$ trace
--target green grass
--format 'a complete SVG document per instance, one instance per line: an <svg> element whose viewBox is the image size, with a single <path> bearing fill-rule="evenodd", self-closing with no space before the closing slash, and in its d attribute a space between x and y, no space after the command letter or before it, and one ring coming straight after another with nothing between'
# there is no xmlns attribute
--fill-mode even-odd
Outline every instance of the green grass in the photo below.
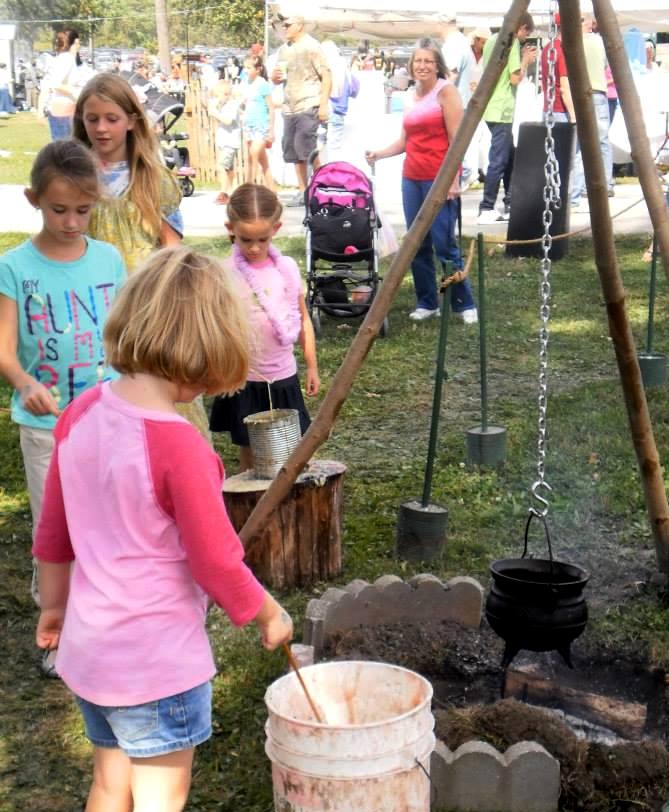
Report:
<svg viewBox="0 0 669 812"><path fill-rule="evenodd" d="M390 337L375 342L320 456L345 462L344 569L336 584L393 573L406 577L426 568L443 578L471 574L487 586L489 562L499 557L519 554L528 503L528 487L536 477L538 261L510 258L495 251L487 266L490 421L508 431L508 459L499 470L472 470L465 466L465 430L479 421L478 330L451 323L446 364L447 372L432 498L450 507L449 536L444 560L421 568L394 559L393 546L398 504L421 493L428 437L438 326L436 321L416 325L406 318L414 297L408 280L402 285L390 314ZM572 241L568 258L554 265L549 384L549 450L545 472L553 491L550 520L556 556L590 569L591 622L577 646L606 646L617 652L635 651L661 669L669 663L669 608L664 591L649 582L655 568L653 546L590 242ZM28 595L30 527L16 427L8 419L9 390L0 386L0 626L2 630L0 780L0 811L69 812L79 809L87 791L90 751L65 687L39 678L32 638L36 612ZM215 682L215 736L198 750L189 812L268 812L272 807L269 766L263 750L265 710L261 699L266 686L286 668L281 653L265 654L254 629L235 630L216 609L208 622L220 673ZM640 346L645 335L648 266L640 262L646 239L627 238L617 241L633 329ZM324 392L310 406L314 414L354 336L358 322L324 319L318 350ZM664 388L647 393L660 455L666 456L669 439L669 405ZM307 601L329 585L317 584L279 596L294 614L298 631ZM660 276L655 348L669 348L666 282ZM235 470L238 455L225 437L216 442L229 471ZM303 262L303 244L298 238L280 241L280 247ZM225 239L194 243L215 254L229 251ZM0 235L0 251L19 241L25 235ZM626 589L627 582L644 581L646 589ZM543 555L539 533L532 548Z"/></svg>
<svg viewBox="0 0 669 812"><path fill-rule="evenodd" d="M8 119L0 119L0 150L9 151L9 155L5 157L0 157L0 183L27 185L32 164L37 153L50 140L48 124L46 119L38 119L33 112L20 112Z"/></svg>

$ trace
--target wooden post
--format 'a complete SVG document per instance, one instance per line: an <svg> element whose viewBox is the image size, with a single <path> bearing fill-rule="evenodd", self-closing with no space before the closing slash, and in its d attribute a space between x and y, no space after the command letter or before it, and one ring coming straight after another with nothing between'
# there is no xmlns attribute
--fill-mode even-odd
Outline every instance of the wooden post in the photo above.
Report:
<svg viewBox="0 0 669 812"><path fill-rule="evenodd" d="M609 330L615 351L634 447L636 453L659 566L662 572L669 573L669 511L660 464L637 357L637 352L625 305L625 292L617 261L612 220L609 212L608 187L599 146L599 137L584 53L578 0L559 0L563 44L570 86L576 115L578 135L583 160L592 228L595 259L608 314Z"/></svg>
<svg viewBox="0 0 669 812"><path fill-rule="evenodd" d="M298 475L317 449L326 441L340 409L393 301L394 296L425 236L446 199L450 186L505 65L522 15L527 9L530 0L514 0L505 17L489 62L470 102L443 164L416 218L405 236L385 278L321 405L317 416L295 450L264 495L240 532L242 540L247 544L287 494Z"/></svg>
<svg viewBox="0 0 669 812"><path fill-rule="evenodd" d="M648 137L645 126L642 108L613 8L608 0L593 0L593 6L596 16L599 31L602 35L630 142L631 152L648 209L667 278L669 279L669 214L659 175L651 151Z"/></svg>

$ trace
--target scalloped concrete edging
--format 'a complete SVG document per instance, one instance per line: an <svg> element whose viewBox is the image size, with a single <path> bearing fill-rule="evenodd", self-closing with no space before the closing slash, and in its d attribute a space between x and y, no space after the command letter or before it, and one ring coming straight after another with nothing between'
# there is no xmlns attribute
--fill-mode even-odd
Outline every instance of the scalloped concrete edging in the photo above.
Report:
<svg viewBox="0 0 669 812"><path fill-rule="evenodd" d="M560 763L537 742L525 741L514 744L502 754L490 745L481 741L466 742L453 753L442 741L438 740L432 755L430 769L432 785L432 809L436 812L440 810L466 810L470 812L557 812L560 789Z"/></svg>
<svg viewBox="0 0 669 812"><path fill-rule="evenodd" d="M301 666L319 661L330 637L361 626L368 627L390 622L418 622L422 620L447 620L478 628L482 618L484 590L477 580L466 576L453 578L445 583L432 574L418 574L406 582L397 576L384 575L371 584L358 578L342 588L328 588L320 598L309 600L305 616L303 644L292 647ZM515 744L502 753L483 741L469 741L453 752L439 739L431 758L432 809L468 812L557 812L560 789L560 764L537 742L526 741Z"/></svg>
<svg viewBox="0 0 669 812"><path fill-rule="evenodd" d="M481 623L484 590L477 580L466 576L453 578L445 583L432 574L418 574L406 582L397 576L389 575L382 576L370 584L364 580L356 579L342 588L328 588L320 598L309 600L306 612L303 638L304 644L314 646L314 661L319 659L330 636L361 626L367 627L402 621L409 623L424 620L445 620L457 622L465 626L478 627Z"/></svg>

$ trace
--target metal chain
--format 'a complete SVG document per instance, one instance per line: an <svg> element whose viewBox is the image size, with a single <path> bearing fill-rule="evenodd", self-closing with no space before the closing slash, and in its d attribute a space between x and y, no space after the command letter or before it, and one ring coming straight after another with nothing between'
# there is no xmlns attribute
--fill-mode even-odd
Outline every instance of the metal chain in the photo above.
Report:
<svg viewBox="0 0 669 812"><path fill-rule="evenodd" d="M540 294L541 298L540 310L538 400L537 480L532 484L531 493L536 505L530 506L530 512L539 517L545 518L548 512L549 504L546 496L552 489L545 479L545 462L547 446L547 427L548 353L549 325L551 302L551 288L550 281L551 265L550 252L552 245L552 236L550 232L553 220L553 211L561 206L560 194L561 190L559 168L556 156L553 135L556 80L557 48L555 44L558 34L555 19L557 7L556 0L549 0L549 41L547 47L547 107L545 117L546 134L545 139L545 155L543 199L544 200L541 272Z"/></svg>

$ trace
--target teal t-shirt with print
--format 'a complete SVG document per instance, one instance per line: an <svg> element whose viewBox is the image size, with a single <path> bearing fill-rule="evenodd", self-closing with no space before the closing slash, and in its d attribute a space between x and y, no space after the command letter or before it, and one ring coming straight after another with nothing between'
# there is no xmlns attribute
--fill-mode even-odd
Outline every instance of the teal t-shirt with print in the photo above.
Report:
<svg viewBox="0 0 669 812"><path fill-rule="evenodd" d="M521 69L521 51L519 43L516 38L510 49L507 61L484 113L483 118L486 122L513 124L516 99L516 85L511 84L510 75ZM496 33L486 41L482 56L484 69L487 65L498 35Z"/></svg>
<svg viewBox="0 0 669 812"><path fill-rule="evenodd" d="M108 311L115 296L126 278L125 269L119 252L108 243L86 238L87 246L84 255L73 262L59 262L47 258L28 240L0 257L0 293L16 302L18 322L17 356L22 368L49 389L62 411L79 393L116 374L104 364L102 334ZM12 396L11 415L15 423L45 429L52 429L57 419L52 415L34 415L22 407L19 393L15 391Z"/></svg>

